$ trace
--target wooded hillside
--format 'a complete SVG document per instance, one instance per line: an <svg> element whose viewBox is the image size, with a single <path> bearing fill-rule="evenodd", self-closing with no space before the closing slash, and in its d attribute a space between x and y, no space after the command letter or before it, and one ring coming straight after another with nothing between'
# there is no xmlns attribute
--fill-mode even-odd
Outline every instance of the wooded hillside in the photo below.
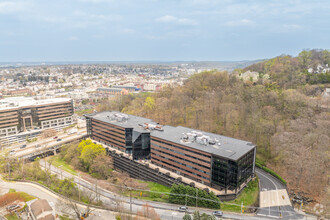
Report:
<svg viewBox="0 0 330 220"><path fill-rule="evenodd" d="M322 97L322 92L329 84L310 85L304 81L288 80L286 72L274 72L273 67L267 72L272 76L266 81L259 80L255 83L242 81L237 74L229 74L225 72L212 71L194 75L188 79L182 87L172 88L164 88L160 93L122 96L112 101L100 105L98 110L117 110L127 113L151 118L161 124L166 124L176 126L180 125L250 141L256 144L259 162L264 163L277 172L287 181L289 189L293 189L297 192L302 191L308 193L316 199L320 200L325 199L327 183L329 162L328 158L330 138L330 126L329 99ZM257 70L255 66L260 64L251 65L251 70ZM292 67L296 71L301 71L301 67L296 68ZM266 61L261 64L266 65L271 61ZM297 76L308 73L300 72ZM278 58L274 58L275 66ZM285 71L292 65L289 63ZM290 60L299 58L288 58ZM280 75L280 80L276 77Z"/></svg>

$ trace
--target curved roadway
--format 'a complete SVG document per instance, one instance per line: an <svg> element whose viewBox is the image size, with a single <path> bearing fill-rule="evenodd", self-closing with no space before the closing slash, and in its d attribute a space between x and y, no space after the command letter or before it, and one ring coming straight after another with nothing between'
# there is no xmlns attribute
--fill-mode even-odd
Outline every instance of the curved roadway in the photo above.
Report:
<svg viewBox="0 0 330 220"><path fill-rule="evenodd" d="M287 219L300 219L304 218L304 216L297 213L296 213L291 205L287 205L283 206L274 206L259 208L256 214L260 216L269 217ZM275 177L259 168L256 167L256 173L259 178L260 182L260 192L278 190L286 190L286 186L279 180ZM287 193L286 194L288 197Z"/></svg>

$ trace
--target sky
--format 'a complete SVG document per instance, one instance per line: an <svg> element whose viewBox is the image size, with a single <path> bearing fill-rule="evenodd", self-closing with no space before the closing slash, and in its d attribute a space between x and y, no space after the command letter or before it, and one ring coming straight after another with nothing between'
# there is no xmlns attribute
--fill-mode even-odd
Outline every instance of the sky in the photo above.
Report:
<svg viewBox="0 0 330 220"><path fill-rule="evenodd" d="M330 0L207 0L0 0L0 62L65 61L228 61L249 60L269 58L284 54L297 55L301 50L317 48L330 49Z"/></svg>

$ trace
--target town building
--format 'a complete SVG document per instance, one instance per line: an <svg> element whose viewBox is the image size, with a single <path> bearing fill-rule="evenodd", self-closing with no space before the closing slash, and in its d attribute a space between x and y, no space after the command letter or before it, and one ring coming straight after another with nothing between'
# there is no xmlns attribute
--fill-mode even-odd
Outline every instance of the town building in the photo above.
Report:
<svg viewBox="0 0 330 220"><path fill-rule="evenodd" d="M137 89L137 87L133 86L119 85L115 85L111 87L113 88L124 89L130 92L131 93L136 91Z"/></svg>
<svg viewBox="0 0 330 220"><path fill-rule="evenodd" d="M43 199L35 199L27 202L28 219L37 220L52 220L59 219L58 217L57 219L55 212L55 208L54 204L49 204L47 200Z"/></svg>
<svg viewBox="0 0 330 220"><path fill-rule="evenodd" d="M136 116L123 114L119 112L102 112L86 115L87 131L88 136L97 141L127 153L132 154L133 159L150 159L152 163L168 170L206 185L222 190L235 190L250 180L255 171L255 166L256 146L249 142L215 134L199 131L184 127L162 126L150 119L140 117Z"/></svg>
<svg viewBox="0 0 330 220"><path fill-rule="evenodd" d="M125 95L129 94L129 91L124 88L97 88L97 93L101 94L116 95Z"/></svg>
<svg viewBox="0 0 330 220"><path fill-rule="evenodd" d="M30 97L13 97L0 100L0 139L6 139L8 144L15 142L20 142L24 140L26 135L32 135L37 132L40 132L42 129L53 128L57 130L61 129L73 123L73 103L71 99L65 98L56 98L52 99L36 100Z"/></svg>

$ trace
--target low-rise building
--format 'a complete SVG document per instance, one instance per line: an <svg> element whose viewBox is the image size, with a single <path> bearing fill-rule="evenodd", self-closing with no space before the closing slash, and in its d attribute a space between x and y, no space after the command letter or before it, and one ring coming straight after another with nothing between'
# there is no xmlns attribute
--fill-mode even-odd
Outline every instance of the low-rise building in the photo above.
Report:
<svg viewBox="0 0 330 220"><path fill-rule="evenodd" d="M55 209L54 205L51 206L46 199L35 199L27 202L28 217L33 220L54 220L59 218L56 218Z"/></svg>

